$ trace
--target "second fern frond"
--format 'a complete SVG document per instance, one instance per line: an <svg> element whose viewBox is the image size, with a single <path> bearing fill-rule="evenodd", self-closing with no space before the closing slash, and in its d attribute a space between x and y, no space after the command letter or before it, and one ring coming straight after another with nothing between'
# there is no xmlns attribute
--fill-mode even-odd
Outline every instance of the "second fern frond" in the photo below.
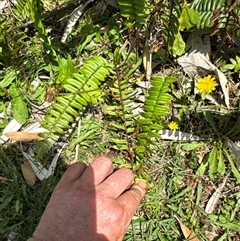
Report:
<svg viewBox="0 0 240 241"><path fill-rule="evenodd" d="M136 150L136 154L141 158L151 151L150 145L154 145L153 138L161 138L157 131L163 129L162 124L163 117L167 116L169 109L169 103L173 97L167 92L169 92L171 84L176 81L176 77L160 77L158 76L153 78L152 82L152 86L149 92L149 94L146 100L143 108L144 110L141 117L138 121L140 128L140 132L138 135L138 146Z"/></svg>
<svg viewBox="0 0 240 241"><path fill-rule="evenodd" d="M67 79L62 87L66 92L64 95L56 97L56 101L52 105L47 114L42 124L43 127L50 131L46 137L49 137L53 139L57 138L56 134L64 134L65 131L70 128L70 125L79 114L79 111L83 110L89 103L96 104L101 96L101 92L98 88L100 84L110 73L112 66L103 58L99 56L95 56L94 58L88 59L78 73L73 74L74 78Z"/></svg>

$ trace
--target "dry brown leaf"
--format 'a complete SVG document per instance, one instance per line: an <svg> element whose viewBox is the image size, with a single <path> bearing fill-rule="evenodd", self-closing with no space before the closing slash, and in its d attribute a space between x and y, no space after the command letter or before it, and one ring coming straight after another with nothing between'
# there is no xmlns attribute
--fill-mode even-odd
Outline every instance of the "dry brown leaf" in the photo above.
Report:
<svg viewBox="0 0 240 241"><path fill-rule="evenodd" d="M21 168L24 178L26 182L29 186L34 186L36 182L37 178L35 173L29 163L30 162L24 162L21 166Z"/></svg>
<svg viewBox="0 0 240 241"><path fill-rule="evenodd" d="M0 181L7 181L10 180L4 177L0 176Z"/></svg>
<svg viewBox="0 0 240 241"><path fill-rule="evenodd" d="M5 133L14 132L18 131L22 126L23 125L19 123L14 119L12 119L4 129L2 133L2 136L0 136L0 144L2 144L8 140L9 139L5 134Z"/></svg>
<svg viewBox="0 0 240 241"><path fill-rule="evenodd" d="M26 141L39 140L43 140L44 138L37 135L40 133L35 133L19 132L9 132L4 134L9 138L14 141L22 141L22 142Z"/></svg>
<svg viewBox="0 0 240 241"><path fill-rule="evenodd" d="M190 241L200 241L196 235L185 225L180 221L180 219L175 216L175 217L179 223L180 226L183 234L186 239Z"/></svg>
<svg viewBox="0 0 240 241"><path fill-rule="evenodd" d="M223 182L216 190L211 197L207 203L206 207L205 208L205 212L210 214L214 211L217 204L222 194L222 191L226 184L228 177L229 176L226 176L223 181Z"/></svg>

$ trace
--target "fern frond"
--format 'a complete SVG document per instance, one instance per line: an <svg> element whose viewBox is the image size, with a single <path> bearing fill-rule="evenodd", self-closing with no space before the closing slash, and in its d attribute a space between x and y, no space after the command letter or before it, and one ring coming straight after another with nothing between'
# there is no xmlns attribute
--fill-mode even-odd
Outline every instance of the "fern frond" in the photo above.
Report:
<svg viewBox="0 0 240 241"><path fill-rule="evenodd" d="M132 85L128 79L118 79L113 83L113 87L110 88L115 100L116 100L115 105L105 106L105 113L110 115L119 117L117 122L115 119L111 124L110 122L111 128L116 129L114 130L119 130L119 133L124 133L118 138L112 138L112 142L114 142L116 146L112 146L116 149L121 150L127 150L131 154L131 146L132 144L130 140L132 133L134 133L136 127L135 123L136 123L135 119L138 114L134 114L133 112L136 107L135 105L132 105L134 98L135 94L136 94L132 87Z"/></svg>
<svg viewBox="0 0 240 241"><path fill-rule="evenodd" d="M196 1L196 0L191 3L191 7L195 10L200 12L211 11L213 12L215 10L221 6L225 3L225 0L211 1L204 0Z"/></svg>
<svg viewBox="0 0 240 241"><path fill-rule="evenodd" d="M223 28L230 29L235 23L235 29L236 27L236 21L234 16L239 16L240 12L239 3L239 1L237 1L233 3L233 1L217 0L213 1L201 0L194 0L191 4L191 8L198 12L200 15L200 20L198 24L197 23L197 27L201 29L213 27L216 28ZM232 3L233 4L234 4L236 3L237 6L233 7Z"/></svg>
<svg viewBox="0 0 240 241"><path fill-rule="evenodd" d="M138 24L144 24L146 21L146 11L148 4L147 0L117 0L121 13L122 16L126 18L133 23L134 22Z"/></svg>
<svg viewBox="0 0 240 241"><path fill-rule="evenodd" d="M22 0L17 0L16 9L13 9L13 12L19 16L20 16L24 19L28 18L30 16L29 14L29 10L28 1Z"/></svg>
<svg viewBox="0 0 240 241"><path fill-rule="evenodd" d="M114 54L115 66L116 78L111 87L110 86L110 90L112 94L113 100L111 101L111 105L105 105L104 110L105 113L113 117L110 123L110 128L114 130L117 134L110 140L114 143L113 148L122 151L128 152L129 156L131 162L133 162L133 153L132 148L134 144L132 136L136 129L136 121L138 114L133 111L138 107L134 102L136 98L136 91L134 91L133 84L130 80L129 76L138 68L142 60L137 60L136 54L132 53L127 55L124 51L120 52L116 49Z"/></svg>
<svg viewBox="0 0 240 241"><path fill-rule="evenodd" d="M56 97L56 102L52 104L42 124L43 127L50 131L47 137L49 136L53 139L57 138L56 134L64 134L66 130L70 128L70 123L74 122L74 119L79 115L79 111L83 110L89 103L96 104L101 96L101 92L98 87L103 80L110 74L112 67L105 59L99 56L95 56L94 58L88 59L78 73L74 73L72 78L66 80L62 87L66 92L66 94L61 96Z"/></svg>
<svg viewBox="0 0 240 241"><path fill-rule="evenodd" d="M140 128L140 132L138 135L138 146L136 150L136 154L141 158L142 157L151 150L150 145L154 145L152 138L161 138L157 131L162 129L162 123L163 117L167 116L169 109L169 103L172 98L172 96L168 93L170 89L171 83L176 81L176 77L154 77L152 81L152 86L149 92L149 94L146 100L143 108L144 110L141 117L138 121Z"/></svg>

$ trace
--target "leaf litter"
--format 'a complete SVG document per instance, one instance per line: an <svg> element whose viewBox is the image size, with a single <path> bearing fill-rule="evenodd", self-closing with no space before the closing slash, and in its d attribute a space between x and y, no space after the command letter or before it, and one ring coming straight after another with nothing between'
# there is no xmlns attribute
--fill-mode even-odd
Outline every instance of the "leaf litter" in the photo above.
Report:
<svg viewBox="0 0 240 241"><path fill-rule="evenodd" d="M209 214L212 214L214 212L216 205L217 205L220 198L222 194L222 192L226 184L228 177L229 176L226 176L223 181L222 183L216 190L212 195L208 201L206 206L205 208L205 212Z"/></svg>
<svg viewBox="0 0 240 241"><path fill-rule="evenodd" d="M200 241L194 232L191 231L186 225L182 223L180 219L175 215L174 217L176 218L180 226L182 232L186 240L191 241Z"/></svg>
<svg viewBox="0 0 240 241"><path fill-rule="evenodd" d="M37 178L36 174L29 163L30 162L23 162L25 163L21 164L21 168L24 178L26 182L29 186L34 186L37 180Z"/></svg>

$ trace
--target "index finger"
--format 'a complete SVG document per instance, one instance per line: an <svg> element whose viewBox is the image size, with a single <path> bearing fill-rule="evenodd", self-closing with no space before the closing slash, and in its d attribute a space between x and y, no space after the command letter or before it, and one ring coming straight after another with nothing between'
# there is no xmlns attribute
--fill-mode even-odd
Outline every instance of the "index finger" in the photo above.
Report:
<svg viewBox="0 0 240 241"><path fill-rule="evenodd" d="M126 228L127 228L133 216L141 201L146 193L147 189L147 186L145 182L144 181L140 181L140 182L133 184L130 189L123 193L122 195L117 198L118 203L123 207L125 213L124 217L124 221L127 226Z"/></svg>
<svg viewBox="0 0 240 241"><path fill-rule="evenodd" d="M92 161L92 162L84 172L80 178L76 181L78 186L83 184L86 185L90 185L90 186L94 185L98 185L106 179L113 171L113 166L112 162L108 157L104 156L100 156L96 158Z"/></svg>

